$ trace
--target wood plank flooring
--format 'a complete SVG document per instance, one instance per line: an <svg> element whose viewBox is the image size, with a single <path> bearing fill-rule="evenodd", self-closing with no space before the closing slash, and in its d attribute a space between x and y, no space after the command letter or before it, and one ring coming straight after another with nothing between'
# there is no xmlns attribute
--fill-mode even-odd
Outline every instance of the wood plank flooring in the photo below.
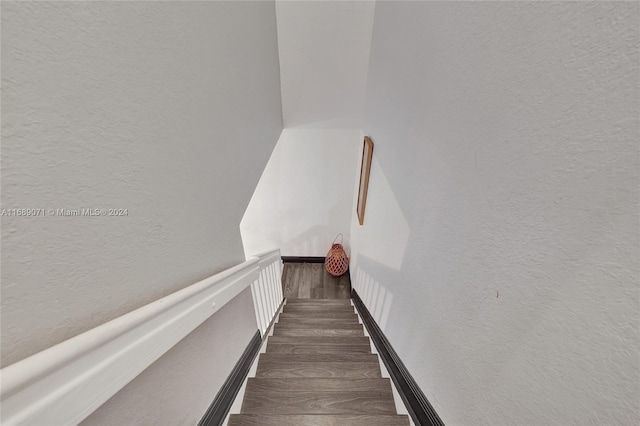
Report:
<svg viewBox="0 0 640 426"><path fill-rule="evenodd" d="M299 297L287 299L283 312L274 327L273 336L268 338L266 352L260 355L255 378L248 379L241 412L230 416L228 426L405 426L410 424L407 415L397 415L393 398L390 380L382 377L377 355L371 353L369 338L365 336L349 299L302 299L299 295L332 294L324 291L326 283L320 273L322 286L302 285L299 279L307 277L303 269L291 268L287 285L290 294L294 293ZM335 281L327 285L336 286ZM343 294L338 290L334 295Z"/></svg>
<svg viewBox="0 0 640 426"><path fill-rule="evenodd" d="M326 271L324 264L320 263L285 263L282 277L284 297L288 299L350 299L350 293L351 289L349 275L348 272L339 277L334 277Z"/></svg>

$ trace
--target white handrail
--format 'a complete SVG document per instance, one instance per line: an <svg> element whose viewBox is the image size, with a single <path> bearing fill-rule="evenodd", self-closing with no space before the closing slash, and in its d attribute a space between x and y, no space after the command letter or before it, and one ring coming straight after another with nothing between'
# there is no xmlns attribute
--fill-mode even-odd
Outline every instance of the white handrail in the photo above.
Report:
<svg viewBox="0 0 640 426"><path fill-rule="evenodd" d="M263 291L256 288L260 277L267 275L267 270L276 268L275 264L280 258L279 249L249 259L242 263L90 330L0 370L0 399L3 425L26 424L76 424L80 422L187 335L251 284L253 294ZM279 276L265 281L270 293L276 290L276 286L280 281ZM274 314L271 306L263 311L260 318L264 322L265 315ZM258 326L264 332L259 319Z"/></svg>

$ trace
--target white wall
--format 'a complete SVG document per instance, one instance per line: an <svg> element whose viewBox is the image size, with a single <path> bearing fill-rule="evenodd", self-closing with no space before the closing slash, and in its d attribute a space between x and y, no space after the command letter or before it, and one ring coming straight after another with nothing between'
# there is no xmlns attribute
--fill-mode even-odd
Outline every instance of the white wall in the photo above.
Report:
<svg viewBox="0 0 640 426"><path fill-rule="evenodd" d="M294 127L317 128L360 128L361 126L375 2L369 1L277 1L276 6L284 124L288 128Z"/></svg>
<svg viewBox="0 0 640 426"><path fill-rule="evenodd" d="M7 365L245 260L238 224L282 128L275 8L274 2L2 2L2 208L128 208L127 217L2 217L2 366ZM171 404L156 412L167 392L191 397L195 389L207 392L208 402L216 394L218 382L189 370L168 379L156 367L129 393L158 404L129 401L147 414L147 423L159 423L152 413L168 413L188 424L200 417L207 406ZM212 365L199 355L220 342L213 333L206 343L189 337L176 352L184 359L169 354L159 363L209 369L214 376L224 378L257 327L235 319L239 342L227 352L228 358ZM111 424L122 424L116 408Z"/></svg>
<svg viewBox="0 0 640 426"><path fill-rule="evenodd" d="M325 256L337 234L343 232L345 248L349 246L350 218L353 196L353 182L359 167L359 156L362 142L360 129L285 129L282 134L257 186L242 220L240 228L247 256L279 247L284 256Z"/></svg>
<svg viewBox="0 0 640 426"><path fill-rule="evenodd" d="M251 289L247 288L161 358L126 386L80 424L84 426L102 425L106 426L119 425L195 425L202 417L256 331ZM190 383L188 390L175 388L176 383ZM226 374L219 373L226 370Z"/></svg>
<svg viewBox="0 0 640 426"><path fill-rule="evenodd" d="M639 121L639 7L638 3L380 2L376 8L364 130L376 143L365 222L361 228L352 214L352 279L397 351L447 425L636 424L640 418L639 325Z"/></svg>
<svg viewBox="0 0 640 426"><path fill-rule="evenodd" d="M354 197L352 183L360 165L359 154L362 142L361 127L375 3L358 1L306 1L302 2L276 1L279 59L280 63L284 130L263 174L242 220L241 231L246 255L251 255L278 247L284 256L325 256L337 234L343 232L345 247L349 245L351 203Z"/></svg>

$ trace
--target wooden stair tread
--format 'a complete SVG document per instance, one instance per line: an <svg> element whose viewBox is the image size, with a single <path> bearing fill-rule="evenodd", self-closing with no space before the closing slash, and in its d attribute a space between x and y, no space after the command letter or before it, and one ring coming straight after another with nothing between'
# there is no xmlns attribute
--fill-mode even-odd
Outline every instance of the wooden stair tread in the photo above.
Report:
<svg viewBox="0 0 640 426"><path fill-rule="evenodd" d="M355 315L353 317L337 318L309 318L301 316L299 317L288 317L282 318L282 314L277 324L288 326L296 326L300 327L307 326L323 326L338 325L350 327L354 327L358 325L362 326Z"/></svg>
<svg viewBox="0 0 640 426"><path fill-rule="evenodd" d="M362 328L358 329L334 328L327 329L325 328L290 328L276 327L272 336L310 337L318 336L319 337L347 337L351 336L356 337L364 337L364 332Z"/></svg>
<svg viewBox="0 0 640 426"><path fill-rule="evenodd" d="M335 345L327 344L322 344L318 345L314 344L305 344L277 343L272 342L267 344L266 353L274 353L305 354L339 354L343 353L348 354L354 353L367 354L371 354L371 348L369 344L352 344L354 345L344 344Z"/></svg>
<svg viewBox="0 0 640 426"><path fill-rule="evenodd" d="M283 311L279 317L279 321L287 320L308 319L316 319L320 320L327 319L346 319L358 321L358 318L355 312L346 312L324 311L309 312L301 311L297 311L293 312Z"/></svg>
<svg viewBox="0 0 640 426"><path fill-rule="evenodd" d="M316 304L286 304L283 309L283 312L326 312L349 313L355 313L354 307L351 305L338 305Z"/></svg>
<svg viewBox="0 0 640 426"><path fill-rule="evenodd" d="M377 355L369 353L355 353L321 354L300 354L278 353L272 353L268 352L260 354L260 359L269 360L275 362L280 362L284 363L293 362L309 362L313 363L320 362L354 362L379 364Z"/></svg>
<svg viewBox="0 0 640 426"><path fill-rule="evenodd" d="M260 358L258 362L256 377L278 377L283 378L292 377L334 377L357 378L381 378L381 374L379 364L367 362L362 363L358 362L318 362L314 363L304 362L280 362L276 360Z"/></svg>
<svg viewBox="0 0 640 426"><path fill-rule="evenodd" d="M382 392L391 392L391 381L387 378L249 378L247 382L247 389L251 389L252 392L268 392L275 389L285 389L292 392L303 391L318 391L322 392L339 391L357 391L365 389L376 390Z"/></svg>
<svg viewBox="0 0 640 426"><path fill-rule="evenodd" d="M350 299L306 299L288 298L286 302L287 305L292 304L317 305L341 305L352 306Z"/></svg>
<svg viewBox="0 0 640 426"><path fill-rule="evenodd" d="M267 347L273 343L283 343L301 345L355 345L369 345L369 337L298 337L276 336L275 335L268 338Z"/></svg>
<svg viewBox="0 0 640 426"><path fill-rule="evenodd" d="M320 322L316 321L307 321L303 322L290 320L282 321L276 323L275 327L285 329L309 329L313 328L322 329L356 329L363 330L363 325L357 322L336 320L330 319L332 320Z"/></svg>
<svg viewBox="0 0 640 426"><path fill-rule="evenodd" d="M275 389L269 392L252 392L247 388L241 410L241 414L370 414L396 414L394 399L388 392L382 392L365 390L344 392L289 391L280 389Z"/></svg>

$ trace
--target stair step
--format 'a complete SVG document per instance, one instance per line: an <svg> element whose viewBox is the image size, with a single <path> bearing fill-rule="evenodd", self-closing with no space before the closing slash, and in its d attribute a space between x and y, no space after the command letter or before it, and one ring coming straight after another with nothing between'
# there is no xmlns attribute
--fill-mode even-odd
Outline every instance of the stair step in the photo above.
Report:
<svg viewBox="0 0 640 426"><path fill-rule="evenodd" d="M404 415L265 415L243 414L234 414L230 416L228 426L409 426L409 421L408 416Z"/></svg>
<svg viewBox="0 0 640 426"><path fill-rule="evenodd" d="M307 326L321 326L342 325L352 327L361 326L356 315L345 318L310 318L301 316L299 317L294 317L288 316L284 318L282 313L277 324L289 326L296 326L300 327Z"/></svg>
<svg viewBox="0 0 640 426"><path fill-rule="evenodd" d="M372 390L383 392L388 392L391 396L391 381L387 378L282 378L248 378L246 386L254 392L268 392L274 389L288 390L293 392L302 391L310 391L327 392L340 391L347 392L351 391Z"/></svg>
<svg viewBox="0 0 640 426"><path fill-rule="evenodd" d="M342 329L359 330L363 330L363 325L356 322L344 322L332 320L334 322L327 322L303 323L296 321L290 321L281 321L276 324L276 328L285 329Z"/></svg>
<svg viewBox="0 0 640 426"><path fill-rule="evenodd" d="M260 358L258 364L256 377L261 378L301 378L305 377L310 378L380 378L381 374L379 364L368 362L361 363L357 362L319 362L315 363L303 362L289 362L285 363L278 360Z"/></svg>
<svg viewBox="0 0 640 426"><path fill-rule="evenodd" d="M363 390L344 392L335 391L329 392L299 391L292 391L285 389L273 389L267 392L261 391L255 392L247 388L241 410L241 414L356 414L383 415L396 414L393 397L387 392L381 392L373 390Z"/></svg>
<svg viewBox="0 0 640 426"><path fill-rule="evenodd" d="M371 354L371 349L370 344L355 344L351 345L343 344L334 345L328 344L322 344L318 345L314 344L295 344L270 342L267 345L266 353L291 354Z"/></svg>
<svg viewBox="0 0 640 426"><path fill-rule="evenodd" d="M369 345L369 337L299 337L277 336L272 336L268 338L268 345L272 343L282 343L298 345Z"/></svg>
<svg viewBox="0 0 640 426"><path fill-rule="evenodd" d="M298 354L268 353L260 353L260 359L272 361L278 361L283 363L294 362L348 362L371 363L379 365L377 355L368 353L363 354L357 353L322 354Z"/></svg>
<svg viewBox="0 0 640 426"><path fill-rule="evenodd" d="M351 306L351 302L350 299L294 299L288 298L286 304L289 305L295 304L306 305L332 305Z"/></svg>
<svg viewBox="0 0 640 426"><path fill-rule="evenodd" d="M325 305L303 304L297 304L286 304L283 309L283 312L288 313L293 313L297 312L308 313L320 314L325 313L355 313L353 306L349 305Z"/></svg>
<svg viewBox="0 0 640 426"><path fill-rule="evenodd" d="M317 336L320 337L331 337L329 336L342 337L353 336L355 337L364 336L363 328L357 329L341 329L332 328L334 329L312 328L283 328L277 327L274 331L273 336L307 337Z"/></svg>
<svg viewBox="0 0 640 426"><path fill-rule="evenodd" d="M284 320L311 319L315 320L336 319L348 319L357 321L358 319L357 315L353 312L333 312L329 311L311 312L299 311L295 312L291 312L283 311L279 317L280 321Z"/></svg>

